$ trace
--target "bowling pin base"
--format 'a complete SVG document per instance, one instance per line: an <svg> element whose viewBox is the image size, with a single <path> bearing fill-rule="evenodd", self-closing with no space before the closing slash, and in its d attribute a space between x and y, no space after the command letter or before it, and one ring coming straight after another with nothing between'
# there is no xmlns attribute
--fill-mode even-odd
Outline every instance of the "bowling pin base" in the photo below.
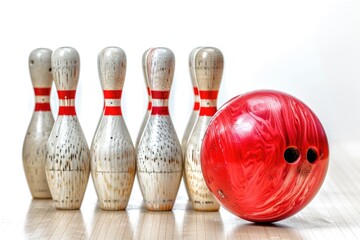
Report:
<svg viewBox="0 0 360 240"><path fill-rule="evenodd" d="M27 181L31 194L34 199L47 199L51 198L51 193L47 182L45 170L46 146L54 121L51 111L34 111L31 122L28 128L27 133L25 137L23 148L23 165L25 174Z"/></svg>
<svg viewBox="0 0 360 240"><path fill-rule="evenodd" d="M168 211L172 210L177 194L181 180L182 174L182 170L177 172L165 173L156 173L138 172L138 177L142 194L144 199L145 205L147 210L154 211Z"/></svg>
<svg viewBox="0 0 360 240"><path fill-rule="evenodd" d="M35 199L51 199L52 197L49 190L45 191L47 190L38 189L40 190L32 191L31 192L32 198Z"/></svg>
<svg viewBox="0 0 360 240"><path fill-rule="evenodd" d="M52 197L53 197L54 204L57 209L72 210L79 209L81 206L87 184L89 176L88 172L84 171L64 171L56 170L58 171L50 170L46 170L46 173Z"/></svg>
<svg viewBox="0 0 360 240"><path fill-rule="evenodd" d="M190 181L188 185L189 187L189 194L192 204L193 208L198 211L218 211L220 207L220 205L214 197L208 188L203 178L202 173L201 171L187 171L186 174L186 178L189 182Z"/></svg>
<svg viewBox="0 0 360 240"><path fill-rule="evenodd" d="M44 164L36 164L36 161L33 165L32 167L30 163L24 163L24 165L25 173L27 181L31 194L34 199L51 199L51 195L49 187L46 178L45 169ZM34 166L35 164L41 166Z"/></svg>
<svg viewBox="0 0 360 240"><path fill-rule="evenodd" d="M109 172L92 171L91 173L99 201L99 205L102 210L125 210L128 204L132 189L134 181L135 173L135 168L133 172L117 172L113 173Z"/></svg>

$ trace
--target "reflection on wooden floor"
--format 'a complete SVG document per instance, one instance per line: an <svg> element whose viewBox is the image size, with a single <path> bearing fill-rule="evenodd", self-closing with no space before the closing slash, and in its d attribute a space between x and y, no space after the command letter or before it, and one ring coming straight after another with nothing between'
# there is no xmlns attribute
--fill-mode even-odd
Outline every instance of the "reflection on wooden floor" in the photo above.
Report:
<svg viewBox="0 0 360 240"><path fill-rule="evenodd" d="M80 211L74 211L56 210L53 206L51 200L31 200L28 195L19 201L24 205L19 207L9 206L0 208L0 239L356 239L360 237L360 156L349 154L345 151L333 151L331 157L331 163L327 178L320 192L310 205L296 215L283 221L269 225L258 225L240 219L223 209L218 212L206 213L194 211L187 199L184 189L180 191L173 211L165 212L149 212L145 210L139 190L135 188L126 211L103 211L98 208L96 196L87 193Z"/></svg>
<svg viewBox="0 0 360 240"><path fill-rule="evenodd" d="M282 224L264 225L258 225L249 223L241 220L224 210L217 212L211 212L207 213L197 212L191 209L188 202L183 202L187 208L177 208L169 212L147 212L143 206L138 207L132 206L126 211L119 212L113 211L103 211L97 207L84 211L85 206L79 211L59 211L54 208L51 201L33 200L30 205L24 228L24 235L30 238L59 239L127 239L200 239L255 239L268 238L276 236L282 239L301 239L299 233L288 226Z"/></svg>

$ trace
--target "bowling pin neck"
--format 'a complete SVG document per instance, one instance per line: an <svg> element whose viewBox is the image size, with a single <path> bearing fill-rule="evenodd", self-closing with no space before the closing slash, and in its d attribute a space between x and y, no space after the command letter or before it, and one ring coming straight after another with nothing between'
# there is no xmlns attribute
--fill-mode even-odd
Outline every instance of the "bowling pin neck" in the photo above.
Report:
<svg viewBox="0 0 360 240"><path fill-rule="evenodd" d="M53 76L56 87L58 91L74 91L76 90L79 78L80 64L80 58L78 52L74 48L68 47L62 47L54 51L51 58Z"/></svg>
<svg viewBox="0 0 360 240"><path fill-rule="evenodd" d="M195 75L199 90L201 95L201 91L218 91L220 87L223 70L223 66L224 62L223 60L223 56L220 50L215 48L205 47L200 49L196 52L195 59Z"/></svg>
<svg viewBox="0 0 360 240"><path fill-rule="evenodd" d="M169 115L168 105L169 91L160 91L152 90L151 92L152 100L151 115Z"/></svg>
<svg viewBox="0 0 360 240"><path fill-rule="evenodd" d="M217 103L218 91L220 87L223 69L223 56L220 50L214 48L208 47L204 47L197 50L195 57L195 75L198 86L200 101L200 109L199 116L213 116L217 109Z"/></svg>
<svg viewBox="0 0 360 240"><path fill-rule="evenodd" d="M189 68L191 81L194 89L194 92L195 96L198 95L198 86L196 78L195 67L195 57L197 53L201 47L198 47L191 51L191 52L189 56Z"/></svg>
<svg viewBox="0 0 360 240"><path fill-rule="evenodd" d="M51 111L50 102L50 98L51 88L34 88L35 96L35 110L33 111Z"/></svg>
<svg viewBox="0 0 360 240"><path fill-rule="evenodd" d="M74 90L58 90L59 106L59 111L58 115L60 116L63 115L67 115L71 116L76 115L75 106L75 99L76 91Z"/></svg>
<svg viewBox="0 0 360 240"><path fill-rule="evenodd" d="M126 72L127 60L125 52L121 48L115 47L109 47L104 49L99 53L98 58L98 62L99 74L101 85L103 90L114 90L118 91L123 89L125 78Z"/></svg>
<svg viewBox="0 0 360 240"><path fill-rule="evenodd" d="M148 112L150 112L152 107L151 96L151 91L149 85L149 78L147 68L147 63L148 55L151 50L151 48L149 48L149 49L145 51L142 57L142 64L144 77L145 85L147 90L148 96Z"/></svg>
<svg viewBox="0 0 360 240"><path fill-rule="evenodd" d="M217 101L218 91L200 91L200 103L199 116L212 116L216 113L217 109Z"/></svg>
<svg viewBox="0 0 360 240"><path fill-rule="evenodd" d="M99 73L101 85L103 89L104 99L104 110L103 112L104 116L122 116L121 107L121 101L122 91L124 84L125 79L126 71L127 60L125 52L120 48L116 47L109 47L104 49L99 53L98 58L98 63Z"/></svg>
<svg viewBox="0 0 360 240"><path fill-rule="evenodd" d="M154 48L149 51L147 57L146 64L146 70L149 78L148 80L151 91L170 91L174 75L175 59L173 52L169 49L165 48Z"/></svg>
<svg viewBox="0 0 360 240"><path fill-rule="evenodd" d="M193 86L194 96L194 104L193 111L199 111L200 107L200 102L198 86L196 78L195 69L195 58L196 54L201 48L202 47L198 47L191 51L191 52L189 56L189 68L190 72L191 82Z"/></svg>
<svg viewBox="0 0 360 240"><path fill-rule="evenodd" d="M58 115L61 116L68 115L72 116L76 115L75 106L75 101L76 89L78 82L79 78L80 64L80 58L78 52L74 48L68 47L61 47L54 51L52 55L52 68L54 81L57 89L59 101L59 111Z"/></svg>
<svg viewBox="0 0 360 240"><path fill-rule="evenodd" d="M146 87L148 90L149 95L150 95L149 86L149 78L147 68L147 61L149 52L153 49L150 48L148 49L144 52L144 53L142 57L142 64L144 79Z"/></svg>
<svg viewBox="0 0 360 240"><path fill-rule="evenodd" d="M44 48L40 48L32 51L29 56L29 67L30 75L34 89L51 89L52 84L53 80L51 64L51 57L52 51L49 49Z"/></svg>
<svg viewBox="0 0 360 240"><path fill-rule="evenodd" d="M52 50L44 48L40 48L32 51L29 56L29 69L32 82L34 88L35 102L35 111L51 111L49 102L50 98L51 88L53 80L51 68L51 58Z"/></svg>
<svg viewBox="0 0 360 240"><path fill-rule="evenodd" d="M197 87L195 87L193 88L194 92L194 104L193 111L199 111L200 107L200 102L199 91Z"/></svg>
<svg viewBox="0 0 360 240"><path fill-rule="evenodd" d="M166 48L153 48L149 50L146 59L146 69L148 77L149 85L151 92L152 105L151 110L151 115L169 115L168 107L168 103L169 95L173 79L175 63L175 58L173 53L170 49Z"/></svg>
<svg viewBox="0 0 360 240"><path fill-rule="evenodd" d="M120 116L122 115L121 106L121 100L122 90L104 90L104 108L103 115L106 116Z"/></svg>
<svg viewBox="0 0 360 240"><path fill-rule="evenodd" d="M150 111L151 111L152 107L152 106L151 91L149 86L147 86L148 100L148 106L147 110Z"/></svg>

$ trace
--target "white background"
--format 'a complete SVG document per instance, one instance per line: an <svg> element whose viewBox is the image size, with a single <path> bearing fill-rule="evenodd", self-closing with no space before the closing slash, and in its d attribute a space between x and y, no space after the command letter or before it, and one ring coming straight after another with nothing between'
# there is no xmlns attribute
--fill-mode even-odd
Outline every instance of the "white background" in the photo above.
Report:
<svg viewBox="0 0 360 240"><path fill-rule="evenodd" d="M172 49L176 58L176 69L170 100L170 113L180 140L193 106L193 96L188 67L188 55L193 48L200 46L215 46L223 52L225 60L225 68L218 101L219 107L234 96L256 89L274 89L284 91L304 101L316 114L323 124L331 145L338 144L353 146L360 140L360 1L333 0L321 1L217 1L208 0L178 1L143 1L139 0L123 1L76 1L72 0L52 1L12 1L0 2L0 61L1 85L0 102L1 106L0 143L1 149L0 186L4 192L18 190L26 193L30 200L22 165L22 144L34 107L34 96L28 69L28 55L34 48L45 47L53 50L62 46L72 46L78 50L81 60L81 70L76 102L77 113L89 145L102 112L103 98L97 71L97 53L106 46L119 46L126 52L128 66L122 100L123 114L132 138L136 139L147 105L147 97L141 65L142 54L149 47L163 46ZM52 99L52 111L57 116L57 97L53 86Z"/></svg>

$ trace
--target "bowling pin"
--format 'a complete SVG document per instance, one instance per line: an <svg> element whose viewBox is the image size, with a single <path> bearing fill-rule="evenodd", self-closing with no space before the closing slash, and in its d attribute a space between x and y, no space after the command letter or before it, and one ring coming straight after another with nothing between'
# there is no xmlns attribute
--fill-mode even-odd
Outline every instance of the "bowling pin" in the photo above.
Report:
<svg viewBox="0 0 360 240"><path fill-rule="evenodd" d="M75 100L76 90L79 78L80 62L79 54L74 48L68 47L63 47L56 50L52 55L52 68L54 81L57 89L59 100L59 112L47 144L46 170L46 174L54 204L57 209L79 209L81 206L88 180L90 171L90 155L87 143L76 114L75 105Z"/></svg>
<svg viewBox="0 0 360 240"><path fill-rule="evenodd" d="M136 142L135 147L136 149L138 145L142 136L143 136L144 130L147 123L150 115L151 115L151 105L152 107L151 99L151 95L150 93L149 82L146 67L146 62L147 56L151 49L151 48L144 52L142 59L142 63L144 78L147 90L148 96L148 107L146 113L139 131L139 133Z"/></svg>
<svg viewBox="0 0 360 240"><path fill-rule="evenodd" d="M153 48L148 52L146 63L146 67L149 79L149 86L151 91L152 105L151 114L144 131L144 134L140 141L137 151L137 174L142 194L145 201L146 208L149 210L171 210L174 204L178 191L183 171L183 166L181 146L177 136L171 119L169 115L168 104L169 94L173 79L175 62L174 55L170 49L164 48Z"/></svg>
<svg viewBox="0 0 360 240"><path fill-rule="evenodd" d="M99 200L100 208L104 210L123 210L127 207L134 181L136 169L136 157L133 144L121 111L121 98L126 72L126 57L125 53L121 48L115 47L109 47L102 50L98 57L99 74L105 100L103 114L97 130L94 136L90 152L91 154L91 173L94 184Z"/></svg>
<svg viewBox="0 0 360 240"><path fill-rule="evenodd" d="M189 139L189 137L194 127L194 126L199 114L200 105L198 91L197 82L194 69L195 62L194 59L196 53L200 47L198 47L191 51L190 55L189 56L189 62L190 78L192 83L194 94L194 107L187 125L181 142L182 148L183 160L185 160L185 155L187 143ZM186 176L187 175L183 174L184 185L188 196L189 196L189 190L187 185Z"/></svg>
<svg viewBox="0 0 360 240"><path fill-rule="evenodd" d="M185 130L182 140L182 146L184 155L186 151L186 147L188 140L199 114L200 105L198 91L197 82L194 69L195 60L194 58L197 52L200 48L201 47L198 47L191 51L190 55L189 56L189 64L190 76L193 88L194 94L194 105L193 110Z"/></svg>
<svg viewBox="0 0 360 240"><path fill-rule="evenodd" d="M195 55L195 69L194 69L199 91L200 101L200 106L199 115L187 145L185 156L185 176L189 190L190 199L195 210L204 211L217 211L220 206L219 204L207 187L202 175L200 159L200 151L202 142L208 123L217 110L217 98L222 76L223 68L223 56L220 50L215 48L205 47L198 50Z"/></svg>
<svg viewBox="0 0 360 240"><path fill-rule="evenodd" d="M35 108L25 138L22 152L24 169L28 185L33 198L51 198L51 194L48 185L45 172L46 145L54 123L54 119L50 107L50 96L53 79L51 69L51 58L52 50L41 48L31 52L29 58L29 66L30 74L35 94Z"/></svg>

